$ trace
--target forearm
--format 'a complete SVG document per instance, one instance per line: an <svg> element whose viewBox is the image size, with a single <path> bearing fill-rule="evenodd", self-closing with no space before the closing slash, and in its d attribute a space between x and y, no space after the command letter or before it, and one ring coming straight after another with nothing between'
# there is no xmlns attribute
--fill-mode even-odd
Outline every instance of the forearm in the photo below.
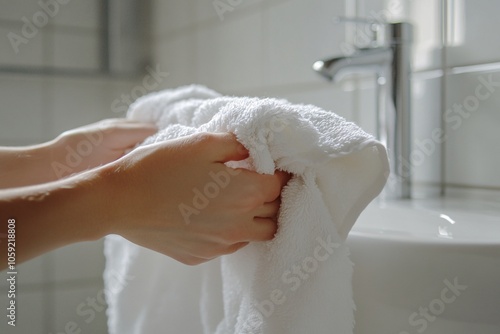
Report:
<svg viewBox="0 0 500 334"><path fill-rule="evenodd" d="M57 248L76 242L94 240L98 239L106 234L106 213L105 209L106 195L99 179L101 178L99 171L91 171L63 180L41 185L5 190L0 190L0 235L1 239L0 248L0 270L5 268L7 264L7 236L9 219L15 219L16 259L16 263L20 263Z"/></svg>
<svg viewBox="0 0 500 334"><path fill-rule="evenodd" d="M54 147L58 142L54 140L46 143L36 145L21 147L0 147L0 189L20 187L39 184L53 181L58 178L52 167L52 162L58 158L54 156Z"/></svg>

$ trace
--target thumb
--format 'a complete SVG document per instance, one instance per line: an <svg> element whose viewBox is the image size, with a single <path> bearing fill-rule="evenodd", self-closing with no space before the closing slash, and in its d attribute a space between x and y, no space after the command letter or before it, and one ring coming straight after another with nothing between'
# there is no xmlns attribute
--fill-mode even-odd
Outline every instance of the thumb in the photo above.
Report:
<svg viewBox="0 0 500 334"><path fill-rule="evenodd" d="M235 135L231 133L214 133L214 146L213 150L215 153L215 158L217 162L239 161L247 158L249 154L247 149L237 140Z"/></svg>

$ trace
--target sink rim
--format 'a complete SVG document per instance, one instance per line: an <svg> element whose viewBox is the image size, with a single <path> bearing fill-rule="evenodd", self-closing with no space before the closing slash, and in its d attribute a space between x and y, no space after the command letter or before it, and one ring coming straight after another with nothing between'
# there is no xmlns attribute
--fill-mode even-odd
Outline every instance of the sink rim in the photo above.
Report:
<svg viewBox="0 0 500 334"><path fill-rule="evenodd" d="M439 198L435 199L386 201L379 200L371 203L360 216L351 230L347 239L364 238L409 244L425 244L437 246L490 247L500 247L500 203L484 201L473 201L461 199L454 199Z"/></svg>

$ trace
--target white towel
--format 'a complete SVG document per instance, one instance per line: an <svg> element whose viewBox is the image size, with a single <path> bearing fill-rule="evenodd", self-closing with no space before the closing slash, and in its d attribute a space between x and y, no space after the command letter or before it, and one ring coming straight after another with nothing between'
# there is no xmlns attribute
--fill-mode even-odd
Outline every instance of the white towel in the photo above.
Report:
<svg viewBox="0 0 500 334"><path fill-rule="evenodd" d="M105 246L106 262L105 279L110 333L228 334L285 333L332 333L347 334L353 331L355 306L353 301L351 281L353 266L344 240L361 211L383 189L388 173L386 149L369 134L335 114L310 105L294 105L284 100L237 97L222 97L217 93L201 86L190 86L151 94L139 99L130 108L128 117L137 120L155 122L162 130L146 140L145 144L198 132L233 132L250 153L250 158L240 164L261 173L273 173L277 168L294 174L283 191L278 232L272 241L251 244L239 251L196 267L185 266L165 256L133 244L118 236L108 236ZM116 277L125 283L115 287Z"/></svg>

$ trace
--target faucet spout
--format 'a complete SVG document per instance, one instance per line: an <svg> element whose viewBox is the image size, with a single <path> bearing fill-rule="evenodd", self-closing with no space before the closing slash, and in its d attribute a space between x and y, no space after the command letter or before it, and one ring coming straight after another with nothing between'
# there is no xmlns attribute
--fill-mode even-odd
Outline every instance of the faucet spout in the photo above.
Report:
<svg viewBox="0 0 500 334"><path fill-rule="evenodd" d="M411 91L411 81L410 46L412 39L412 26L408 22L386 23L387 44L371 48L357 48L354 54L316 61L313 65L314 70L331 81L337 81L347 74L363 72L370 72L376 74L377 80L377 135L379 140L386 145L390 157L391 173L384 192L386 198L406 199L411 197L412 180L411 147L411 107L410 103Z"/></svg>
<svg viewBox="0 0 500 334"><path fill-rule="evenodd" d="M345 75L355 73L364 73L368 72L375 73L381 76L384 74L384 69L391 65L393 54L393 50L390 48L381 48L369 48L359 49L353 54L348 56L338 57L316 61L313 65L314 70L329 80L337 82L342 79Z"/></svg>

